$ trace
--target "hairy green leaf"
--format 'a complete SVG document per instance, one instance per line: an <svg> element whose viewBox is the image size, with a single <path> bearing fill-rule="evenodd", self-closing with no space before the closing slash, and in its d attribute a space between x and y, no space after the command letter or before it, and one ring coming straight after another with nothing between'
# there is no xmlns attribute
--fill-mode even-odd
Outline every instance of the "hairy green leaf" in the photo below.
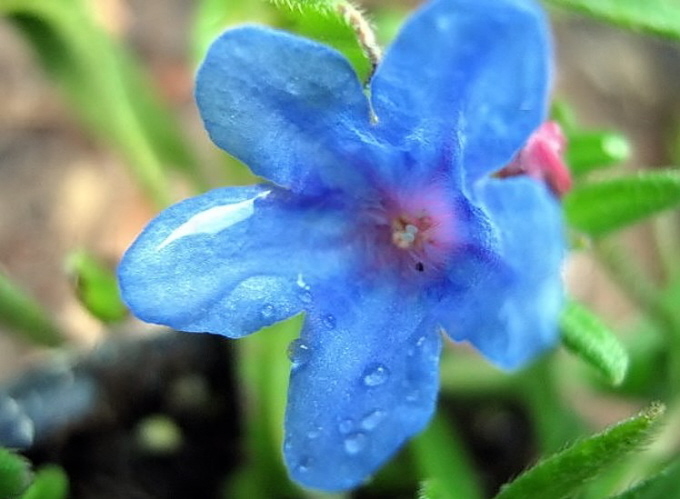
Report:
<svg viewBox="0 0 680 499"><path fill-rule="evenodd" d="M283 27L306 37L317 40L334 48L343 54L351 63L360 78L365 80L370 71L370 64L357 39L357 35L351 26L340 16L310 9L298 13L291 11L283 13Z"/></svg>
<svg viewBox="0 0 680 499"><path fill-rule="evenodd" d="M623 162L629 158L631 151L630 145L625 137L619 134L608 132L582 132L569 135L566 159L571 171L576 175L580 175Z"/></svg>
<svg viewBox="0 0 680 499"><path fill-rule="evenodd" d="M631 29L663 36L675 39L680 39L680 3L674 0L546 0L546 3L583 13L598 19Z"/></svg>
<svg viewBox="0 0 680 499"><path fill-rule="evenodd" d="M564 205L568 221L573 227L593 236L602 236L637 222L649 216L680 205L680 170L666 170L665 171L643 172L635 175L588 184L574 188L564 199Z"/></svg>
<svg viewBox="0 0 680 499"><path fill-rule="evenodd" d="M225 29L236 24L253 21L284 29L302 36L319 41L334 48L343 54L352 64L360 78L365 80L371 69L370 63L359 42L354 28L341 7L352 5L344 0L301 0L271 0L267 2L225 2L221 0L203 0L200 4L194 31L194 50L197 60L202 59L210 43ZM358 10L354 9L355 15L361 15Z"/></svg>
<svg viewBox="0 0 680 499"><path fill-rule="evenodd" d="M272 4L294 10L304 11L307 10L312 9L324 12L332 11L337 8L338 4L342 3L346 3L345 0L269 0Z"/></svg>
<svg viewBox="0 0 680 499"><path fill-rule="evenodd" d="M680 460L676 460L662 471L648 479L617 495L610 499L668 499L676 497L678 492L678 486L680 483Z"/></svg>
<svg viewBox="0 0 680 499"><path fill-rule="evenodd" d="M90 313L103 322L115 322L124 318L127 314L127 310L121 299L117 282L114 272L91 255L83 251L79 251L70 255L67 261L67 266L75 281L77 296L81 302Z"/></svg>
<svg viewBox="0 0 680 499"><path fill-rule="evenodd" d="M566 348L603 374L611 384L618 385L623 381L627 370L629 361L627 353L615 335L598 317L581 305L571 301L564 309L561 319L561 325L562 341Z"/></svg>
<svg viewBox="0 0 680 499"><path fill-rule="evenodd" d="M636 416L609 428L601 433L580 441L545 459L502 488L496 499L515 499L538 498L564 499L571 497L583 488L584 482L594 478L628 456L640 450L650 442L660 424L665 408L662 404L653 404Z"/></svg>

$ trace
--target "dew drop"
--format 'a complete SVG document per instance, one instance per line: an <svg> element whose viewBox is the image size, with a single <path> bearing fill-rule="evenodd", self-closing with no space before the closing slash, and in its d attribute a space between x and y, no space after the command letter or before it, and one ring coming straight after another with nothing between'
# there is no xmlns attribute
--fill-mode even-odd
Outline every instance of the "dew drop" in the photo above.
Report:
<svg viewBox="0 0 680 499"><path fill-rule="evenodd" d="M409 392L406 397L406 401L410 403L416 403L420 400L421 396L420 390L416 389L414 389Z"/></svg>
<svg viewBox="0 0 680 499"><path fill-rule="evenodd" d="M312 351L308 344L299 338L294 340L290 343L288 347L287 352L288 357L293 364L293 367L298 367L305 364L309 361L311 357Z"/></svg>
<svg viewBox="0 0 680 499"><path fill-rule="evenodd" d="M309 290L310 286L305 282L303 274L299 273L298 272L296 283L298 287L305 290Z"/></svg>
<svg viewBox="0 0 680 499"><path fill-rule="evenodd" d="M323 430L319 427L315 427L307 432L307 437L311 440L313 440L317 438L321 435L322 431Z"/></svg>
<svg viewBox="0 0 680 499"><path fill-rule="evenodd" d="M366 431L371 431L378 427L378 426L385 418L387 414L386 412L378 409L369 413L361 420L360 425L361 428Z"/></svg>
<svg viewBox="0 0 680 499"><path fill-rule="evenodd" d="M348 454L353 455L357 454L365 448L367 441L366 434L359 432L347 436L344 441L344 446L345 450Z"/></svg>
<svg viewBox="0 0 680 499"><path fill-rule="evenodd" d="M307 456L303 456L299 461L297 467L297 471L301 473L307 473L310 469L313 464L313 461L311 457Z"/></svg>
<svg viewBox="0 0 680 499"><path fill-rule="evenodd" d="M381 364L373 364L367 368L364 372L363 379L364 384L369 387L374 387L379 386L385 383L388 379L390 374L388 368Z"/></svg>
<svg viewBox="0 0 680 499"><path fill-rule="evenodd" d="M426 341L426 336L422 336L418 338L418 339L408 351L408 356L411 357L415 356L418 352L422 350L424 346Z"/></svg>
<svg viewBox="0 0 680 499"><path fill-rule="evenodd" d="M304 289L299 293L299 298L302 303L308 304L312 302L312 295L308 290Z"/></svg>
<svg viewBox="0 0 680 499"><path fill-rule="evenodd" d="M274 315L275 309L273 305L269 304L265 304L260 310L260 314L263 319L269 319L273 317Z"/></svg>
<svg viewBox="0 0 680 499"><path fill-rule="evenodd" d="M354 421L351 419L344 419L339 423L338 430L343 434L347 434L351 432L353 430L354 426Z"/></svg>
<svg viewBox="0 0 680 499"><path fill-rule="evenodd" d="M322 321L324 325L327 329L331 330L335 329L336 325L336 319L333 315L327 314L329 315L324 316L322 320Z"/></svg>

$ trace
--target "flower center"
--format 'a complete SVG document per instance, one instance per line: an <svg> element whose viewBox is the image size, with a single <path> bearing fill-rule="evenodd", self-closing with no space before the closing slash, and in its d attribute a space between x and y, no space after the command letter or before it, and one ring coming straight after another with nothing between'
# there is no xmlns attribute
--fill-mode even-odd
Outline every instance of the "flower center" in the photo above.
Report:
<svg viewBox="0 0 680 499"><path fill-rule="evenodd" d="M379 205L368 211L370 223L366 227L370 247L367 251L375 268L390 269L406 276L414 272L418 274L429 275L445 266L456 243L454 205L448 192L436 185L413 190L407 193L384 193Z"/></svg>
<svg viewBox="0 0 680 499"><path fill-rule="evenodd" d="M426 241L427 243L428 231L432 226L432 221L430 217L426 215L417 218L413 218L406 215L400 215L392 220L391 226L392 230L392 235L391 239L393 244L398 248L405 250L421 248Z"/></svg>

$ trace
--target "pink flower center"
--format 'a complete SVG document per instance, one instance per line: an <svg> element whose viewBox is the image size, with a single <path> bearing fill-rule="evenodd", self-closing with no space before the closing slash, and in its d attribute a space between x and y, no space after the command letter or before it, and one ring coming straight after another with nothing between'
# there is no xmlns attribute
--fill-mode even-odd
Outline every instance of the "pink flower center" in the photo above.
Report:
<svg viewBox="0 0 680 499"><path fill-rule="evenodd" d="M367 251L372 254L372 266L381 269L390 268L401 274L428 273L442 268L455 245L455 215L451 196L443 189L437 186L428 186L409 193L385 193L378 207L369 210L369 226L365 228L369 236Z"/></svg>

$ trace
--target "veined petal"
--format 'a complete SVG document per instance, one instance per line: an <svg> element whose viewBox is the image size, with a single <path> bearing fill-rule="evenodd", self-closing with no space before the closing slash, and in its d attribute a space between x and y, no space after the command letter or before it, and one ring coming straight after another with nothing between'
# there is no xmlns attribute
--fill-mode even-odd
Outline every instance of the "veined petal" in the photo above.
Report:
<svg viewBox="0 0 680 499"><path fill-rule="evenodd" d="M428 3L408 21L380 64L372 82L372 100L382 133L395 134L395 140L420 142L440 151L462 147L461 165L470 181L502 168L544 119L549 81L550 41L544 16L538 4L530 0L435 0Z"/></svg>
<svg viewBox="0 0 680 499"><path fill-rule="evenodd" d="M119 268L119 278L123 297L135 315L145 321L169 326L184 331L217 333L232 337L240 337L295 314L311 303L310 288L318 280L331 279L349 259L348 255L337 255L344 247L336 243L343 233L348 216L328 198L318 201L293 199L288 192L271 185L217 189L174 205L161 213L147 227L124 256Z"/></svg>
<svg viewBox="0 0 680 499"><path fill-rule="evenodd" d="M289 388L284 451L285 458L292 477L307 487L329 491L345 490L360 485L408 439L423 429L433 414L438 386L438 362L441 346L441 338L435 323L426 315L424 306L417 299L401 296L393 289L374 288L351 291L341 297L331 293L307 316L300 342L292 345L293 364Z"/></svg>
<svg viewBox="0 0 680 499"><path fill-rule="evenodd" d="M268 28L247 26L226 31L212 45L197 75L196 101L208 132L217 145L248 165L253 172L282 186L310 194L321 185L350 185L356 181L357 171L343 159L343 149L351 153L364 142L357 136L368 131L370 121L369 107L361 85L348 61L337 51L312 41Z"/></svg>
<svg viewBox="0 0 680 499"><path fill-rule="evenodd" d="M558 337L558 320L563 301L563 286L561 280L561 268L565 252L561 209L557 201L543 184L527 177L515 177L508 179L490 179L479 184L476 190L476 199L497 228L500 241L499 264L492 264L476 284L464 293L444 302L441 311L442 324L452 339L469 341L487 357L501 367L511 369L519 366L554 344Z"/></svg>

